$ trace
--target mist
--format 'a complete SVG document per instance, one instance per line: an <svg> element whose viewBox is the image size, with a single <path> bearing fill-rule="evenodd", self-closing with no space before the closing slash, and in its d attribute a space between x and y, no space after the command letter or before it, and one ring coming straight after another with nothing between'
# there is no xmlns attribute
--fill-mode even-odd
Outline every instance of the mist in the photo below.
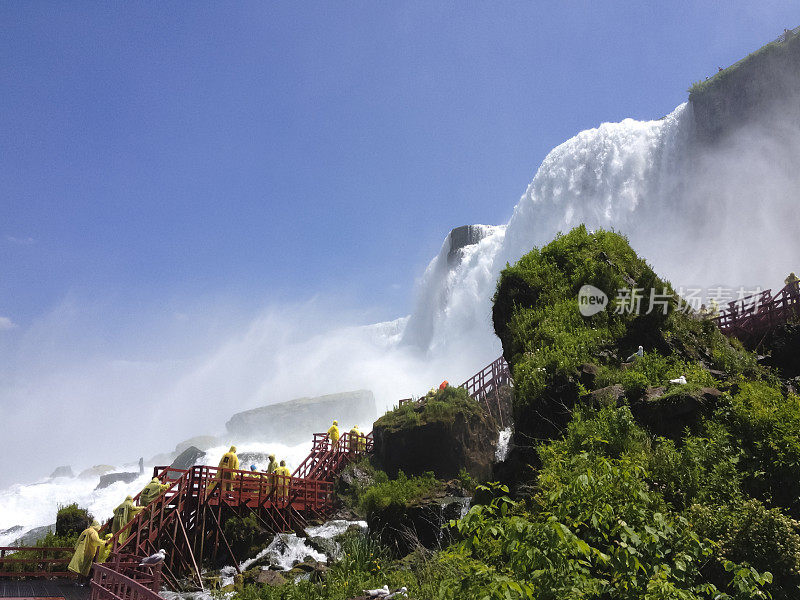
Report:
<svg viewBox="0 0 800 600"><path fill-rule="evenodd" d="M792 111L775 108L712 143L697 141L691 105L683 104L662 120L609 123L581 132L549 152L504 226L481 226L482 240L463 249L452 261L449 236L416 283L412 314L376 324L370 308L342 302L322 289L316 297L289 304L267 303L257 311L214 298L201 299L177 311L173 301L139 311L116 307L114 298L86 298L74 293L0 347L0 403L4 465L0 475L0 487L42 478L58 466L70 464L75 472L95 464L121 465L173 450L177 442L196 435L223 435L225 421L238 411L297 398L368 388L375 394L379 410L390 408L399 399L423 393L444 379L459 384L501 353L491 325L491 300L499 270L531 249L583 222L590 228L613 228L628 236L635 249L678 289L682 287L779 288L789 271L800 272L800 243L797 200L800 189L800 126ZM47 497L68 503L77 495L93 502L90 490L52 484ZM0 494L3 523L35 525L38 517L16 515ZM297 441L287 453L301 457L310 439ZM231 443L266 444L270 440L224 440ZM366 415L361 429L370 430L372 415Z"/></svg>

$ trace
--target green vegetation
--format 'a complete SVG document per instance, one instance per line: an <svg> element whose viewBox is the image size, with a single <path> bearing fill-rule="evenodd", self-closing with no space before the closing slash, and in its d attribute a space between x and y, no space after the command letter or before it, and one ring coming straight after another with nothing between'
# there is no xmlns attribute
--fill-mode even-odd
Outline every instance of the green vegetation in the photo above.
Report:
<svg viewBox="0 0 800 600"><path fill-rule="evenodd" d="M800 35L794 34L787 42L781 39L765 45L729 67L720 71L708 79L695 82L688 89L690 101L695 101L705 94L722 88L730 81L736 79L744 70L758 69L771 59L784 60L794 52L800 43Z"/></svg>
<svg viewBox="0 0 800 600"><path fill-rule="evenodd" d="M478 486L466 517L449 522L451 545L435 552L419 549L407 557L391 556L376 539L363 535L351 541L343 559L333 564L324 583L290 585L273 589L248 587L239 598L298 598L344 600L369 587L407 585L412 599L564 600L791 600L800 597L800 469L800 400L775 374L759 366L755 355L721 334L712 321L679 309L681 301L617 233L578 228L531 252L501 274L492 318L515 377L515 426L518 440L532 440L528 446L517 446L517 465L508 486L497 483ZM364 512L407 503L430 492L437 483L431 475L393 480L363 464L368 475L353 494ZM670 310L639 315L609 310L584 318L578 310L578 290L588 283L615 297L617 288L643 288L642 306L649 306L651 288L662 294ZM717 388L700 410L687 412L669 440L644 426L640 410L662 403L666 420L678 418L668 411L704 388ZM438 392L419 405L405 406L384 418L386 425L402 429L408 423L426 422L447 409L429 407ZM599 397L598 389L619 385L624 393ZM641 359L625 362L641 343L646 351ZM685 374L689 384L671 387L668 381Z"/></svg>
<svg viewBox="0 0 800 600"><path fill-rule="evenodd" d="M237 555L246 556L252 555L252 551L260 549L260 543L271 537L262 526L254 512L249 512L246 516L242 517L236 516L231 516L226 519L223 525L224 533L233 550Z"/></svg>
<svg viewBox="0 0 800 600"><path fill-rule="evenodd" d="M515 421L525 424L527 414L551 403L568 404L575 401L581 392L574 377L576 369L583 363L600 364L598 387L620 383L631 398L640 397L649 386L667 385L670 379L685 375L691 386L684 391L720 383L709 371L711 367L731 375L762 376L753 356L741 347L728 341L710 321L700 319L690 310L685 310L669 283L659 278L645 261L637 257L623 236L603 230L591 233L581 226L540 249L536 249L502 272L494 300L493 317L496 332L502 341L505 355L512 367L515 381ZM581 316L578 303L579 291L586 284L604 291L612 302L608 308L591 317ZM640 311L630 311L618 290L640 289ZM639 345L647 347L646 357L624 366L624 361ZM565 386L572 387L572 397L564 398Z"/></svg>
<svg viewBox="0 0 800 600"><path fill-rule="evenodd" d="M457 413L472 414L482 414L483 410L479 403L470 397L465 389L449 386L441 390L433 390L417 401L407 403L385 414L375 423L375 427L382 427L391 432L435 422L450 422Z"/></svg>
<svg viewBox="0 0 800 600"><path fill-rule="evenodd" d="M56 520L56 535L60 537L69 537L74 535L75 538L90 525L93 519L92 515L84 508L80 508L76 503L59 507Z"/></svg>
<svg viewBox="0 0 800 600"><path fill-rule="evenodd" d="M390 480L386 474L379 471L373 484L365 490L360 499L360 507L364 514L369 515L377 511L392 507L402 507L407 506L416 500L426 497L442 486L442 482L436 479L432 471L419 476L406 477L401 470L396 479Z"/></svg>
<svg viewBox="0 0 800 600"><path fill-rule="evenodd" d="M41 562L15 563L11 562L3 564L2 569L21 574L44 570L65 571L66 565L53 566L48 564L46 560L55 559L70 559L79 535L90 524L92 517L86 509L80 508L76 503L66 506L61 506L58 511L57 516L56 532L49 532L35 543L34 547L30 549L14 553L10 557L16 560L31 559L41 560ZM38 551L34 548L65 548L64 552L57 553Z"/></svg>

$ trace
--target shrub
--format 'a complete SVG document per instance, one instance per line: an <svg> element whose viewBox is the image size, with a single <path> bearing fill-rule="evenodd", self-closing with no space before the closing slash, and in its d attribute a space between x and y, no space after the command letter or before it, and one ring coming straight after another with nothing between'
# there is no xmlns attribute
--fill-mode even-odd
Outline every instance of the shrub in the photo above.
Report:
<svg viewBox="0 0 800 600"><path fill-rule="evenodd" d="M768 588L774 600L792 600L797 598L800 584L800 524L777 509L768 509L758 500L749 500L736 505L694 505L688 513L700 534L712 539L717 543L715 550L721 565L727 560L749 564L757 570L768 570L773 575L773 585ZM723 574L717 569L717 578Z"/></svg>
<svg viewBox="0 0 800 600"><path fill-rule="evenodd" d="M468 392L464 388L449 386L444 389L432 391L418 401L407 403L385 414L374 424L375 428L382 428L388 431L397 431L433 422L452 421L455 415L459 413L474 414L483 414L483 409L479 403L469 396Z"/></svg>
<svg viewBox="0 0 800 600"><path fill-rule="evenodd" d="M396 479L390 481L384 472L379 472L374 484L365 490L361 498L360 508L368 515L391 506L401 507L409 505L413 501L424 497L432 492L441 485L432 472L427 472L420 476L413 476L409 478L400 470Z"/></svg>
<svg viewBox="0 0 800 600"><path fill-rule="evenodd" d="M87 528L91 523L93 518L86 508L81 508L75 503L68 505L59 507L56 519L56 535L59 537L77 536Z"/></svg>

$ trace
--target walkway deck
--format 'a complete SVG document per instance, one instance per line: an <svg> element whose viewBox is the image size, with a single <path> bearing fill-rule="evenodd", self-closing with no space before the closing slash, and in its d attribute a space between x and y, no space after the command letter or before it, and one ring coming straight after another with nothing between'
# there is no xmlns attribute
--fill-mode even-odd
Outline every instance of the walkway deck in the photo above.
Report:
<svg viewBox="0 0 800 600"><path fill-rule="evenodd" d="M90 587L79 587L74 580L56 580L34 579L14 581L0 579L0 598L7 599L13 598L36 599L81 600L88 600L90 595Z"/></svg>

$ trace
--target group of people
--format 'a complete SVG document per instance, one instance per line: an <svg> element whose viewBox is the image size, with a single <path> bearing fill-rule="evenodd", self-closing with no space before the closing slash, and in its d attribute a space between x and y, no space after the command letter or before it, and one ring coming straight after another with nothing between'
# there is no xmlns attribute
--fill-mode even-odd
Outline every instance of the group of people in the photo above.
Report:
<svg viewBox="0 0 800 600"><path fill-rule="evenodd" d="M366 448L366 437L362 434L357 425L354 425L350 431L349 444L345 450L352 454L359 452L364 452ZM337 420L333 420L332 425L328 430L327 434L330 441L332 450L337 450L341 436Z"/></svg>
<svg viewBox="0 0 800 600"><path fill-rule="evenodd" d="M243 475L243 477L261 478L265 475L270 476L266 481L269 491L277 478L271 476L280 476L277 487L278 494L284 497L288 495L287 478L291 478L291 472L286 465L286 461L282 460L278 463L274 454L268 454L269 462L266 470L259 471L254 463L250 465L250 473ZM234 480L240 467L236 446L231 446L228 452L223 455L219 463L215 481L207 488L207 495L215 489L217 482L221 482L221 491L232 491L234 487Z"/></svg>
<svg viewBox="0 0 800 600"><path fill-rule="evenodd" d="M93 562L104 563L112 550L109 541L113 535L119 533L118 539L120 544L124 543L131 532L122 530L142 511L171 486L154 477L140 492L138 506L130 495L113 511L110 532L100 537L101 524L95 519L79 536L72 559L67 568L78 575L80 585L85 585ZM249 466L250 472L241 476L262 479L267 475L267 492L274 487L278 496L285 499L289 494L291 473L284 460L277 461L274 454L268 454L269 462L266 470L259 471L254 463ZM234 480L240 467L236 446L232 446L220 459L215 479L208 487L206 493L210 494L219 485L221 490L229 492L234 489ZM349 445L345 450L351 453L364 452L366 448L366 438L356 425L350 431ZM334 420L327 433L333 450L338 450L341 434L338 425L338 421Z"/></svg>
<svg viewBox="0 0 800 600"><path fill-rule="evenodd" d="M93 562L102 563L106 561L112 549L109 541L113 535L121 531L138 514L142 511L168 488L170 484L162 484L155 476L142 490L139 496L139 506L135 504L132 496L128 495L122 503L114 509L111 524L111 530L102 539L100 535L101 525L96 519L79 535L73 556L67 568L78 575L78 585L85 585ZM118 537L120 543L126 541L130 531L123 531Z"/></svg>

